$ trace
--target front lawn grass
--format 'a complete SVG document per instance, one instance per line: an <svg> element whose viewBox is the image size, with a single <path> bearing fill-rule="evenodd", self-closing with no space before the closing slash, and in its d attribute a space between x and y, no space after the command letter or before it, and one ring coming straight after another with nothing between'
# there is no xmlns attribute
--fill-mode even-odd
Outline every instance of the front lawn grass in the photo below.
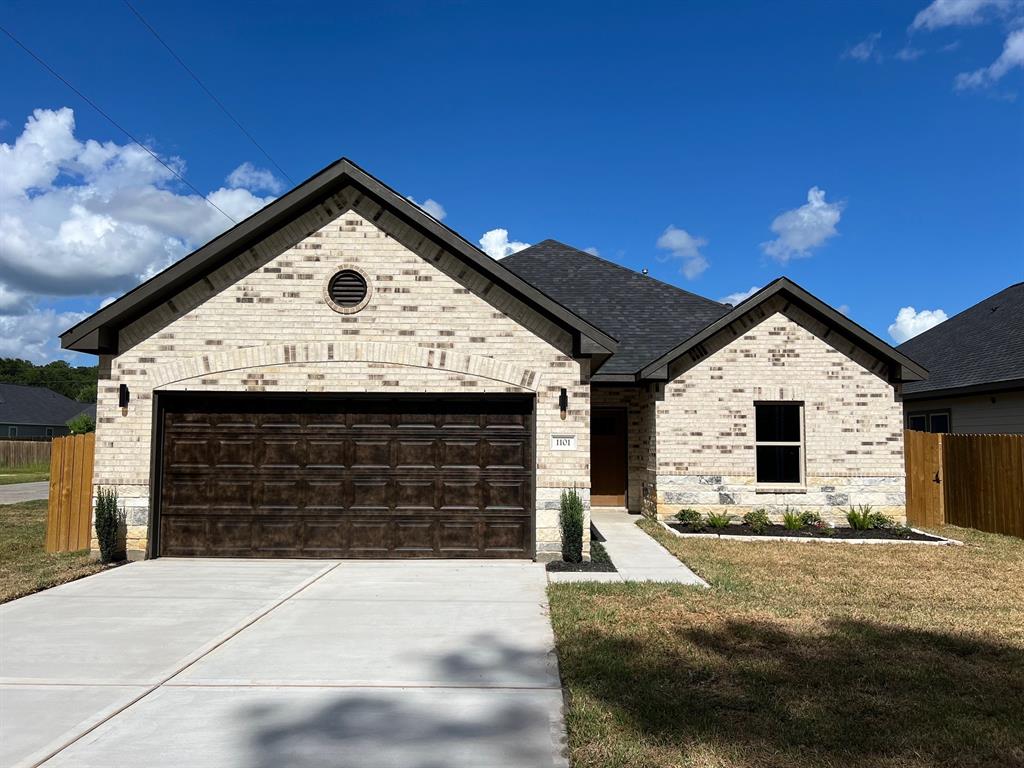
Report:
<svg viewBox="0 0 1024 768"><path fill-rule="evenodd" d="M549 592L562 676L568 695L567 723L575 768L811 766L815 767L1024 766L1024 540L949 527L936 532L966 542L964 547L759 543L676 538L648 520L639 524L712 585L707 589L660 584L551 584Z"/></svg>
<svg viewBox="0 0 1024 768"><path fill-rule="evenodd" d="M69 553L46 553L44 548L47 501L40 500L0 506L0 603L100 571L105 567L91 557L88 550Z"/></svg>
<svg viewBox="0 0 1024 768"><path fill-rule="evenodd" d="M49 480L49 475L50 467L48 462L40 462L19 467L0 467L0 485L14 484L19 483L44 481Z"/></svg>

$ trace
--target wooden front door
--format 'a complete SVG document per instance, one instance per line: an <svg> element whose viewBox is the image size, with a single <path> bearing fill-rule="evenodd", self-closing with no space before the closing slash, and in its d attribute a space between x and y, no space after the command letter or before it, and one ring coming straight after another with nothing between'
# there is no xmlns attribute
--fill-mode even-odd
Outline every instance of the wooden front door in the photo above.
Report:
<svg viewBox="0 0 1024 768"><path fill-rule="evenodd" d="M623 408L594 408L591 414L591 505L596 506L625 506L627 486L627 410Z"/></svg>
<svg viewBox="0 0 1024 768"><path fill-rule="evenodd" d="M160 555L185 556L372 558L463 557L530 558L533 554L533 400L516 396L347 398L206 397L172 398L163 406L158 547Z"/></svg>

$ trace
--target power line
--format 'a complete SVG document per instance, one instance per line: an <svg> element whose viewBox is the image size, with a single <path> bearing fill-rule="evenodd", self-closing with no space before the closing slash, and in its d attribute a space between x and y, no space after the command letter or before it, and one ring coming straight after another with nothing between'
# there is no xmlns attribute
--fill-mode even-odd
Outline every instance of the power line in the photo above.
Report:
<svg viewBox="0 0 1024 768"><path fill-rule="evenodd" d="M157 155L103 110L94 102L55 70L4 27L0 25L0 30L56 78L62 82L88 104L136 144L140 147L210 205L234 224L239 223L201 192L181 174Z"/></svg>
<svg viewBox="0 0 1024 768"><path fill-rule="evenodd" d="M181 59L169 45L145 19L128 0L123 0L124 4L153 35L220 109L239 129L249 140L294 187L295 183L284 170L256 140L202 81L194 71Z"/></svg>

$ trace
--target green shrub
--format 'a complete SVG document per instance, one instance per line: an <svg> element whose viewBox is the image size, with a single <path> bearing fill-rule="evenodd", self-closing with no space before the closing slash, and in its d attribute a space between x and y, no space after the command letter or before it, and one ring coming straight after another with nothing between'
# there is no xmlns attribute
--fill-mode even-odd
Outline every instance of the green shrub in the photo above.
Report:
<svg viewBox="0 0 1024 768"><path fill-rule="evenodd" d="M685 508L676 513L675 517L680 523L687 524L694 524L702 522L702 515L697 511L690 508Z"/></svg>
<svg viewBox="0 0 1024 768"><path fill-rule="evenodd" d="M806 510L801 513L801 519L805 527L822 527L824 522L819 512L815 510Z"/></svg>
<svg viewBox="0 0 1024 768"><path fill-rule="evenodd" d="M100 487L97 491L97 498L95 514L95 528L100 549L101 562L106 563L118 562L126 559L126 518L124 510L119 507L118 495L115 489L108 489Z"/></svg>
<svg viewBox="0 0 1024 768"><path fill-rule="evenodd" d="M782 515L783 519L783 526L788 530L800 530L805 526L803 514L797 510L791 508L787 506Z"/></svg>
<svg viewBox="0 0 1024 768"><path fill-rule="evenodd" d="M562 555L564 561L574 563L582 562L584 512L582 499L575 489L561 491L559 520L562 538Z"/></svg>
<svg viewBox="0 0 1024 768"><path fill-rule="evenodd" d="M93 417L85 413L81 413L65 423L72 434L83 434L95 431L96 425Z"/></svg>
<svg viewBox="0 0 1024 768"><path fill-rule="evenodd" d="M743 522L749 526L754 533L761 533L769 527L770 521L768 514L764 508L759 508L747 512L743 517Z"/></svg>
<svg viewBox="0 0 1024 768"><path fill-rule="evenodd" d="M731 523L734 518L734 515L724 512L709 512L706 516L705 521L707 525L714 529L724 529Z"/></svg>
<svg viewBox="0 0 1024 768"><path fill-rule="evenodd" d="M851 506L846 514L846 518L850 527L856 530L868 530L874 527L875 515L870 505L863 505L856 507Z"/></svg>
<svg viewBox="0 0 1024 768"><path fill-rule="evenodd" d="M886 530L893 530L898 527L895 520L891 517L877 512L872 514L871 525L872 528Z"/></svg>

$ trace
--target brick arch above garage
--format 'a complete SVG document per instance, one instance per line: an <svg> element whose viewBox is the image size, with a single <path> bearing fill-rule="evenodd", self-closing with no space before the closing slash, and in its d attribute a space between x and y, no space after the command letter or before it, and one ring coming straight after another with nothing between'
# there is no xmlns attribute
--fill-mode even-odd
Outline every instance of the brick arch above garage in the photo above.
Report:
<svg viewBox="0 0 1024 768"><path fill-rule="evenodd" d="M149 369L148 375L154 389L167 389L187 382L214 378L219 374L280 366L328 366L327 371L335 364L355 363L418 368L450 373L473 379L483 379L523 391L538 392L542 376L535 370L484 356L392 343L352 342L296 343L263 345L204 354Z"/></svg>

